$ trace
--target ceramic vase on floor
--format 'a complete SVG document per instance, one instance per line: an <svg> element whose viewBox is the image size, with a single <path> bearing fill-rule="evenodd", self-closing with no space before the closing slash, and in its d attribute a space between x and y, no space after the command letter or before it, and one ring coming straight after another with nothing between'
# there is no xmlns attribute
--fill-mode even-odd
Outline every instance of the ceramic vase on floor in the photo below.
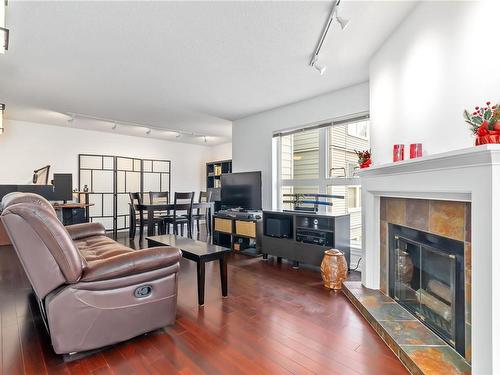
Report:
<svg viewBox="0 0 500 375"><path fill-rule="evenodd" d="M336 249L331 249L324 252L324 257L321 264L321 273L325 287L330 289L339 290L342 288L342 282L347 279L347 263L343 253Z"/></svg>

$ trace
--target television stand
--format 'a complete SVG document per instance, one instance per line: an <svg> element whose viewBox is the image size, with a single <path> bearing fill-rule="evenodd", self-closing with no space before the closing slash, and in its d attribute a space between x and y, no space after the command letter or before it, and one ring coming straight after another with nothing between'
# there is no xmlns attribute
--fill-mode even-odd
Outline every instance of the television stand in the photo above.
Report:
<svg viewBox="0 0 500 375"><path fill-rule="evenodd" d="M278 211L263 211L263 226L262 247L263 259L268 259L269 255L275 256L279 262L283 257L292 262L292 268L297 269L300 263L316 266L320 266L324 255L324 251L333 248L337 249L343 252L349 268L350 264L350 214L339 215L308 212L276 210Z"/></svg>
<svg viewBox="0 0 500 375"><path fill-rule="evenodd" d="M236 252L251 256L261 256L262 223L262 211L242 212L236 212L220 211L213 215L213 244L231 249Z"/></svg>

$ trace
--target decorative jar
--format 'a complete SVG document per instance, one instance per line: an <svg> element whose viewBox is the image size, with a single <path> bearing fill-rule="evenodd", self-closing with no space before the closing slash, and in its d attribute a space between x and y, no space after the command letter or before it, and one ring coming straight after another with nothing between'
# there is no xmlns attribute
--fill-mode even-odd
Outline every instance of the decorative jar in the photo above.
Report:
<svg viewBox="0 0 500 375"><path fill-rule="evenodd" d="M325 287L330 289L339 290L342 288L342 282L347 279L347 271L348 269L346 260L343 253L336 249L332 249L324 251L324 257L321 264L321 273L324 284Z"/></svg>

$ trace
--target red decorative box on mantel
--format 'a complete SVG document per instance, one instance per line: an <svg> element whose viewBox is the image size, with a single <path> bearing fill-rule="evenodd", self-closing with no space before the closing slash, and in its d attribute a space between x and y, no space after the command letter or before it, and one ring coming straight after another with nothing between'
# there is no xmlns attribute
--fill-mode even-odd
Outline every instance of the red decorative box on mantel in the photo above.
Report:
<svg viewBox="0 0 500 375"><path fill-rule="evenodd" d="M404 160L404 149L405 145L403 144L394 144L393 149L393 162L396 162Z"/></svg>
<svg viewBox="0 0 500 375"><path fill-rule="evenodd" d="M476 146L484 144L500 144L500 131L488 131L488 134L484 135L477 135L476 137L475 144Z"/></svg>

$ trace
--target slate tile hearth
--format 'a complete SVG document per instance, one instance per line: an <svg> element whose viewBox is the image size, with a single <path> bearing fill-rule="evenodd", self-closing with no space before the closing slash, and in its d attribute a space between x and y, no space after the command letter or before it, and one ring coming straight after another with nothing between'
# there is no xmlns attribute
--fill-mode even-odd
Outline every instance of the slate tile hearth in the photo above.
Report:
<svg viewBox="0 0 500 375"><path fill-rule="evenodd" d="M348 281L343 284L344 293L396 355L412 374L427 375L471 374L471 367L462 357L422 323L414 317L395 301L380 291L366 288L356 281Z"/></svg>

